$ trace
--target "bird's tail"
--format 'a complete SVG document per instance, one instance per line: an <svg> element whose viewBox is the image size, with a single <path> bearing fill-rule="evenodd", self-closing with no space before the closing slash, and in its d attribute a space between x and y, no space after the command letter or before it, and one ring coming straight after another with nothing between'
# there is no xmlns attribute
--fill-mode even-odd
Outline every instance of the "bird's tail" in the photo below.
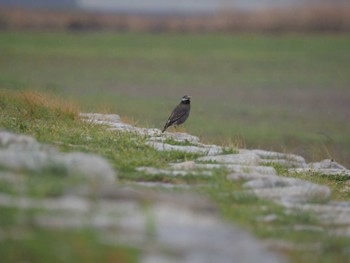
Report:
<svg viewBox="0 0 350 263"><path fill-rule="evenodd" d="M162 131L163 134L165 131L169 126L169 120L165 125Z"/></svg>

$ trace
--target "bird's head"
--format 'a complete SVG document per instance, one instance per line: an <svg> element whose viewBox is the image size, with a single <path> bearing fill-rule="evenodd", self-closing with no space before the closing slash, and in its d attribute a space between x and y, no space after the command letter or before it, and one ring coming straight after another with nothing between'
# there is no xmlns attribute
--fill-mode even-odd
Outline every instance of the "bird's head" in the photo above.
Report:
<svg viewBox="0 0 350 263"><path fill-rule="evenodd" d="M189 104L191 99L191 96L185 95L182 97L181 103Z"/></svg>

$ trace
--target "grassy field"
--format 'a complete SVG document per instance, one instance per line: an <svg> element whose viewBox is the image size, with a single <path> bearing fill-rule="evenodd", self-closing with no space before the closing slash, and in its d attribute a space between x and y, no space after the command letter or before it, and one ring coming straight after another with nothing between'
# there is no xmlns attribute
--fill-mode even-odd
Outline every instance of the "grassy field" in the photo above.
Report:
<svg viewBox="0 0 350 263"><path fill-rule="evenodd" d="M192 113L185 130L210 142L223 143L233 143L250 148L256 147L279 150L301 154L311 160L319 160L323 158L332 158L350 167L350 51L350 35L282 35L278 36L250 35L219 35L205 34L201 35L161 34L66 33L0 32L0 88L14 90L33 90L53 93L79 103L84 111L97 111L117 113L141 126L162 127L170 112L184 94L193 95Z"/></svg>

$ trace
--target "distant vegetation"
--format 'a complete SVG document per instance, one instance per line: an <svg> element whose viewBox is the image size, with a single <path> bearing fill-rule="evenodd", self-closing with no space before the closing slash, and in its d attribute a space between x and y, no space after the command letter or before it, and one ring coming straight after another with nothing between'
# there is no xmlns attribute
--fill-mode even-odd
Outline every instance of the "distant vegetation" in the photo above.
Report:
<svg viewBox="0 0 350 263"><path fill-rule="evenodd" d="M153 16L149 15L92 13L76 11L67 11L31 10L7 8L0 8L0 29L40 29L81 30L110 30L122 32L128 31L147 32L152 32L156 33L163 32L258 32L273 33L296 32L350 32L350 5L320 5L309 5L291 8L277 8L261 9L249 11L238 11L224 10L212 15L195 15L189 16L183 15L179 16L173 15L159 15Z"/></svg>

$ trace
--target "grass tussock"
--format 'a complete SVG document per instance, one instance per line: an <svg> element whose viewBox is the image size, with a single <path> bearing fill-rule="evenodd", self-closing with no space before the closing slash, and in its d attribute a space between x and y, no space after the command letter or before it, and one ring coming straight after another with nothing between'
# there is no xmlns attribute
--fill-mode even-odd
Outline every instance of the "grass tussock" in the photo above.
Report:
<svg viewBox="0 0 350 263"><path fill-rule="evenodd" d="M44 93L38 93L30 91L21 92L4 90L0 90L0 107L3 113L8 112L14 115L20 116L27 119L37 119L39 118L48 119L55 118L53 119L62 118L76 119L79 114L79 107L71 102L56 98Z"/></svg>

